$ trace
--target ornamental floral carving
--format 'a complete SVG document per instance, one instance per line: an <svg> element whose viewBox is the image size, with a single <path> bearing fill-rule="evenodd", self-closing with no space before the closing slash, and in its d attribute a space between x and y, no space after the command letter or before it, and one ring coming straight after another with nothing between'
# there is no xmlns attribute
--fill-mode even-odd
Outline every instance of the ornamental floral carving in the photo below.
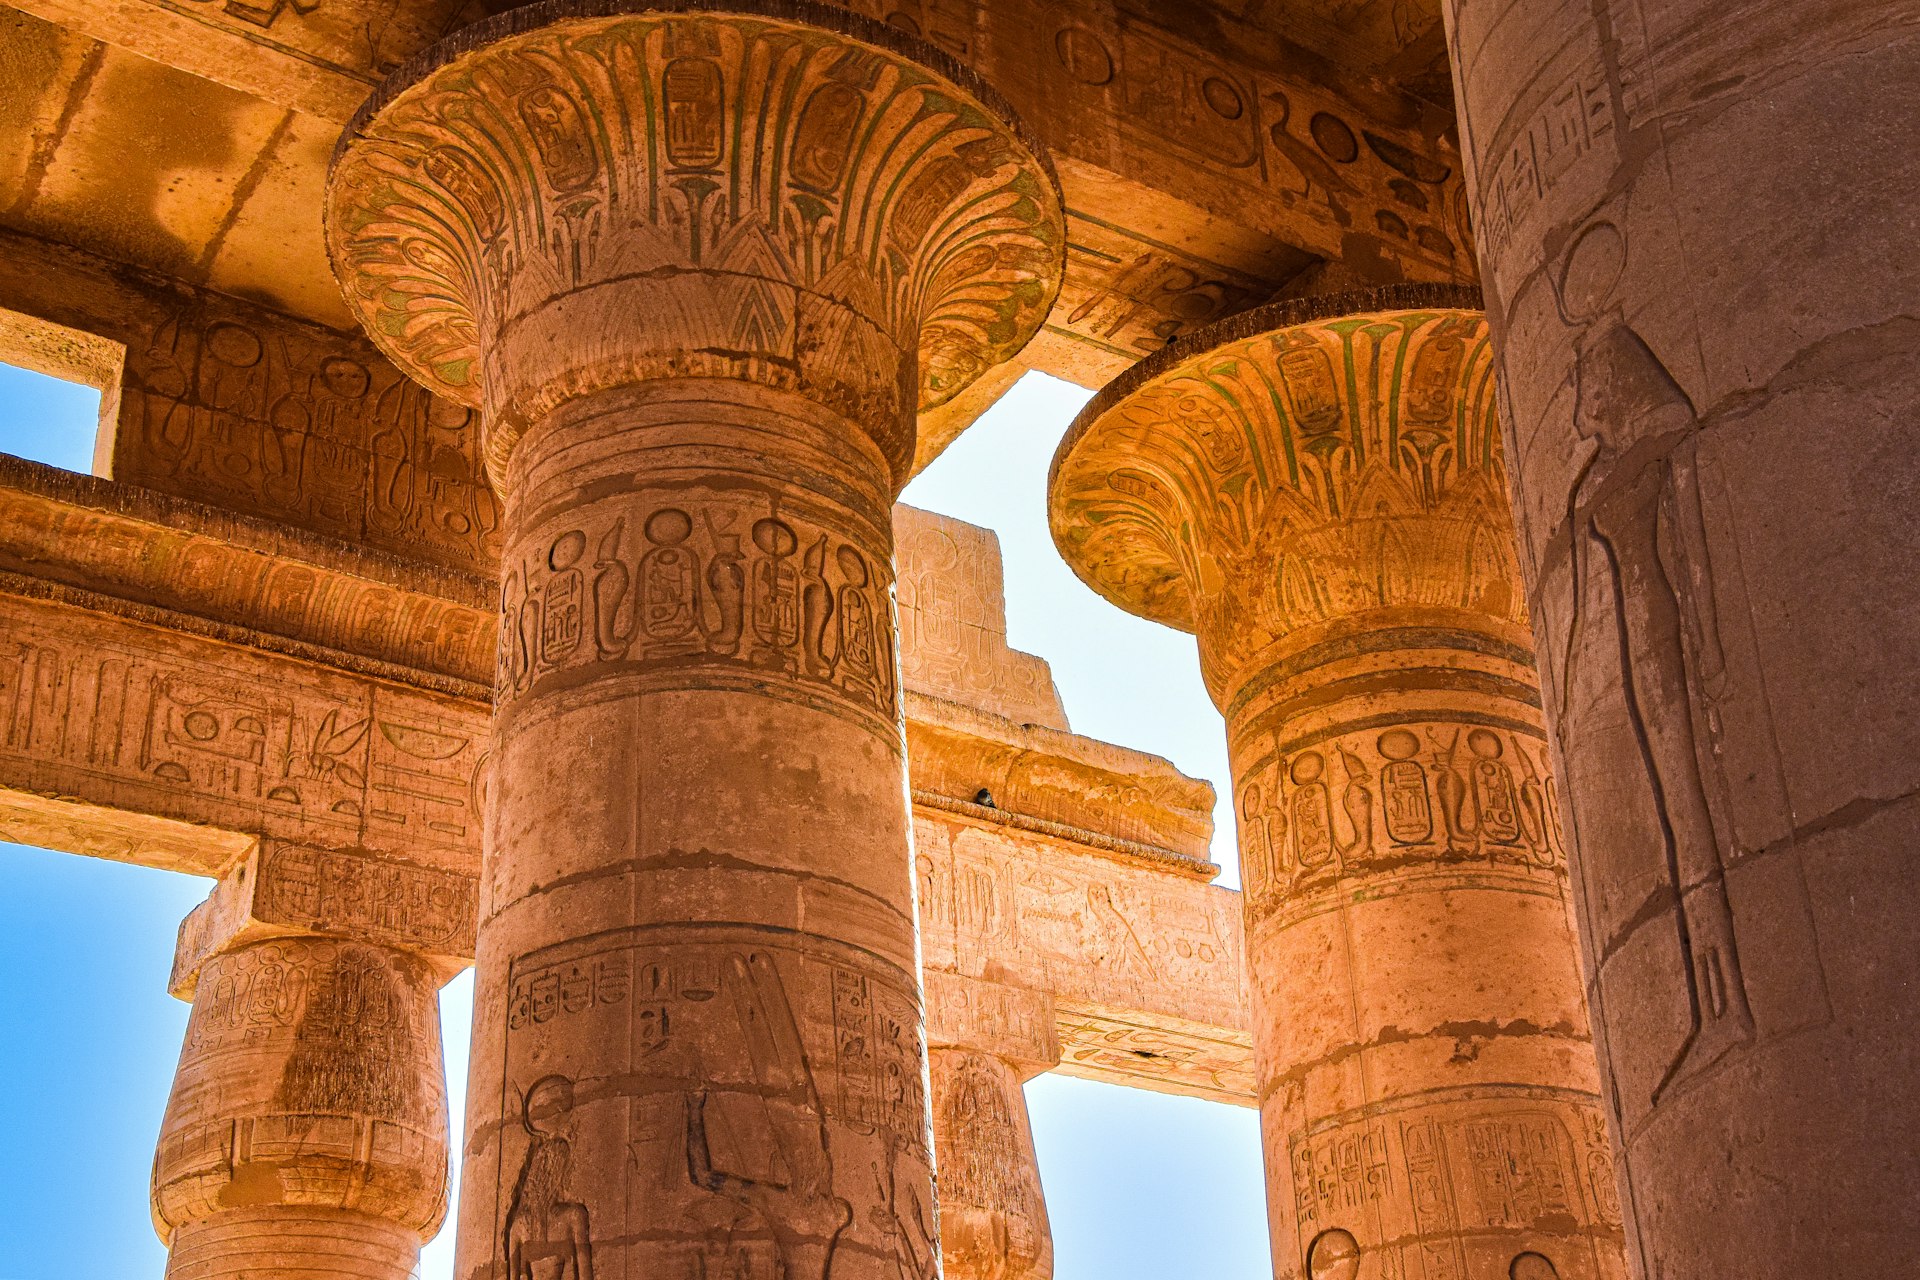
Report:
<svg viewBox="0 0 1920 1280"><path fill-rule="evenodd" d="M1524 624L1487 330L1473 291L1410 286L1362 296L1352 311L1337 300L1311 311L1289 303L1250 312L1195 335L1115 380L1076 420L1053 463L1052 522L1056 543L1084 581L1122 607L1200 636L1209 679L1215 687L1265 646L1302 630L1379 608L1460 608Z"/></svg>
<svg viewBox="0 0 1920 1280"><path fill-rule="evenodd" d="M1047 314L1064 268L1063 212L1054 174L992 94L956 65L893 31L834 10L782 2L779 17L710 12L621 12L621 4L537 5L471 29L402 71L351 123L334 161L327 231L337 276L371 336L409 374L452 400L489 409L489 460L498 469L518 427L579 392L657 376L738 376L800 391L862 422L892 458L911 448L913 411L936 407L1021 347ZM513 359L487 358L506 343Z"/></svg>

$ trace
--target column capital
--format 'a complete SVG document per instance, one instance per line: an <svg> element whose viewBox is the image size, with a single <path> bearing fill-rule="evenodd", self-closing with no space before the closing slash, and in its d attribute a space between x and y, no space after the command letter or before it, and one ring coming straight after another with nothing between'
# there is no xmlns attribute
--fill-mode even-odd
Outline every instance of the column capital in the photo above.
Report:
<svg viewBox="0 0 1920 1280"><path fill-rule="evenodd" d="M327 215L328 246L347 298L376 342L408 373L442 395L486 410L488 461L497 478L524 427L573 397L653 378L716 376L795 391L861 425L902 480L914 450L914 413L941 405L1022 346L1043 321L1064 273L1064 211L1052 165L996 94L951 59L886 25L801 0L734 0L730 3L568 0L531 5L463 30L398 71L350 123L333 161Z"/></svg>
<svg viewBox="0 0 1920 1280"><path fill-rule="evenodd" d="M1447 286L1398 286L1256 308L1177 342L1109 384L1074 421L1055 458L1050 483L1050 519L1056 545L1084 582L1127 611L1198 635L1208 687L1222 707L1254 671L1270 671L1291 650L1389 626L1490 628L1525 645L1525 604L1512 534L1487 328L1477 290Z"/></svg>

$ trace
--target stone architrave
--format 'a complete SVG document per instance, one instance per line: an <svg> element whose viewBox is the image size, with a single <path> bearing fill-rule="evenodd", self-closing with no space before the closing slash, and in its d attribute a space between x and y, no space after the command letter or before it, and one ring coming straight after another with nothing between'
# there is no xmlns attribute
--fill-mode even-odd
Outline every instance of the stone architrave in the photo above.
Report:
<svg viewBox="0 0 1920 1280"><path fill-rule="evenodd" d="M938 1267L892 576L891 504L914 456L916 410L934 408L1019 348L1047 314L1062 275L1063 215L1052 171L994 95L946 57L880 25L803 2L732 5L540 4L466 30L400 70L349 126L330 175L328 229L337 274L369 333L405 371L447 397L483 408L486 456L504 507L500 648L458 1267L461 1275L725 1274L798 1280L933 1277Z"/></svg>
<svg viewBox="0 0 1920 1280"><path fill-rule="evenodd" d="M1920 1265L1920 1034L1920 987L1912 976L1920 929L1911 862L1920 834L1920 519L1915 518L1920 270L1913 248L1920 163L1920 6L1866 0L1788 6L1751 0L1662 0L1661 4L1447 3L1459 113L1499 363L1518 526L1551 724L1562 759L1572 860L1603 1079L1620 1134L1630 1253L1641 1275L1723 1280L1913 1273Z"/></svg>
<svg viewBox="0 0 1920 1280"><path fill-rule="evenodd" d="M1487 330L1472 290L1407 287L1258 309L1175 345L1108 387L1076 420L1054 462L1050 509L1056 543L1085 582L1125 609L1197 634L1204 679L1227 721L1244 882L1247 951L1276 1275L1501 1278L1532 1253L1570 1280L1622 1276L1616 1202L1569 916L1560 824L1508 514Z"/></svg>
<svg viewBox="0 0 1920 1280"><path fill-rule="evenodd" d="M478 654L495 646L490 593L468 577L430 573L380 587L377 558L182 500L22 461L0 458L0 836L23 843L223 879L191 926L196 956L234 932L330 931L359 940L397 942L441 962L471 958L472 919L460 928L444 911L453 896L476 902L491 704ZM1032 722L1063 721L1044 661L1006 649L994 567L970 562L994 552L986 531L896 505L897 575L915 584L901 630L929 651L902 656L924 966L1059 998L1048 1012L1063 1073L1252 1105L1252 1049L1241 982L1239 894L1208 883L1213 789L1160 759ZM257 855L254 872L290 869L269 892L230 872ZM382 868L369 887L352 874L369 859ZM1010 1053L999 1038L963 1046ZM971 675L954 678L956 644Z"/></svg>
<svg viewBox="0 0 1920 1280"><path fill-rule="evenodd" d="M183 929L184 951L176 984L192 992L193 1008L154 1158L151 1193L155 1224L169 1249L167 1280L218 1280L237 1275L271 1275L292 1280L405 1280L416 1274L421 1245L437 1233L447 1211L448 1119L436 992L446 973L415 953L377 944L298 934L256 938L237 933L211 954L191 948L191 930Z"/></svg>

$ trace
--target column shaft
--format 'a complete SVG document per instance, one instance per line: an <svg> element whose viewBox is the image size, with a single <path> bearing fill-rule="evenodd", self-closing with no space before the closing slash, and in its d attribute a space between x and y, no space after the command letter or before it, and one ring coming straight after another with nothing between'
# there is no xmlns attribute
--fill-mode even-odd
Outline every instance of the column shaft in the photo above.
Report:
<svg viewBox="0 0 1920 1280"><path fill-rule="evenodd" d="M1398 612L1310 635L1257 669L1228 701L1262 1117L1278 1275L1343 1276L1334 1261L1369 1259L1368 1275L1498 1280L1521 1252L1537 1250L1561 1277L1619 1276L1618 1215L1569 920L1553 783L1525 631L1458 614Z"/></svg>
<svg viewBox="0 0 1920 1280"><path fill-rule="evenodd" d="M1617 1209L1570 926L1556 807L1494 419L1487 328L1469 291L1405 288L1261 308L1179 342L1109 386L1076 421L1054 462L1052 516L1056 542L1090 586L1136 612L1194 631L1209 688L1227 721L1242 857L1248 964L1276 1276L1333 1280L1609 1280L1622 1274Z"/></svg>
<svg viewBox="0 0 1920 1280"><path fill-rule="evenodd" d="M920 1274L930 1269L935 1237L891 597L890 487L885 462L865 434L804 399L729 380L679 379L583 397L530 428L515 452L509 481L504 642L491 796L489 876L476 983L508 997L478 1009L468 1160L506 1171L498 1185L476 1178L462 1203L464 1275L500 1240L509 1272L552 1250L580 1272L704 1265L708 1274Z"/></svg>
<svg viewBox="0 0 1920 1280"><path fill-rule="evenodd" d="M1868 0L1799 5L1733 0L1567 6L1551 0L1451 1L1446 7L1479 250L1499 352L1520 538L1562 772L1584 951L1637 1273L1716 1280L1911 1273L1919 1266L1920 988L1910 977L1920 931L1910 861L1920 836L1919 521L1914 518L1920 274L1912 249L1920 110L1920 10Z"/></svg>

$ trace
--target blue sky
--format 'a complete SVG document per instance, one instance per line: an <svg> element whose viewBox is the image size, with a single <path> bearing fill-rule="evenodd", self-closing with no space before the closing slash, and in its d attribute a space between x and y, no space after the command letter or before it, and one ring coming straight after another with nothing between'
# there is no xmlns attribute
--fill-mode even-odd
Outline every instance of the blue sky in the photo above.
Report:
<svg viewBox="0 0 1920 1280"><path fill-rule="evenodd" d="M210 888L202 879L0 844L0 1151L0 1280L159 1280L165 1261L146 1209L151 1153L188 1010L164 992L178 922ZM908 488L903 500L997 530L1005 553L1010 640L1049 660L1075 731L1161 754L1226 792L1224 730L1201 685L1191 638L1123 615L1080 585L1052 549L1045 523L1044 482L1053 447L1088 393L1034 373L1029 375ZM1046 1075L1026 1087L1056 1243L1055 1280L1263 1280L1269 1276L1257 1120L1253 1111ZM0 450L83 471L89 470L98 402L96 393L0 366ZM454 1115L459 1116L472 982L464 974L442 994ZM1215 857L1235 884L1230 807L1224 799L1216 813ZM451 1280L451 1230L425 1252L421 1280Z"/></svg>

